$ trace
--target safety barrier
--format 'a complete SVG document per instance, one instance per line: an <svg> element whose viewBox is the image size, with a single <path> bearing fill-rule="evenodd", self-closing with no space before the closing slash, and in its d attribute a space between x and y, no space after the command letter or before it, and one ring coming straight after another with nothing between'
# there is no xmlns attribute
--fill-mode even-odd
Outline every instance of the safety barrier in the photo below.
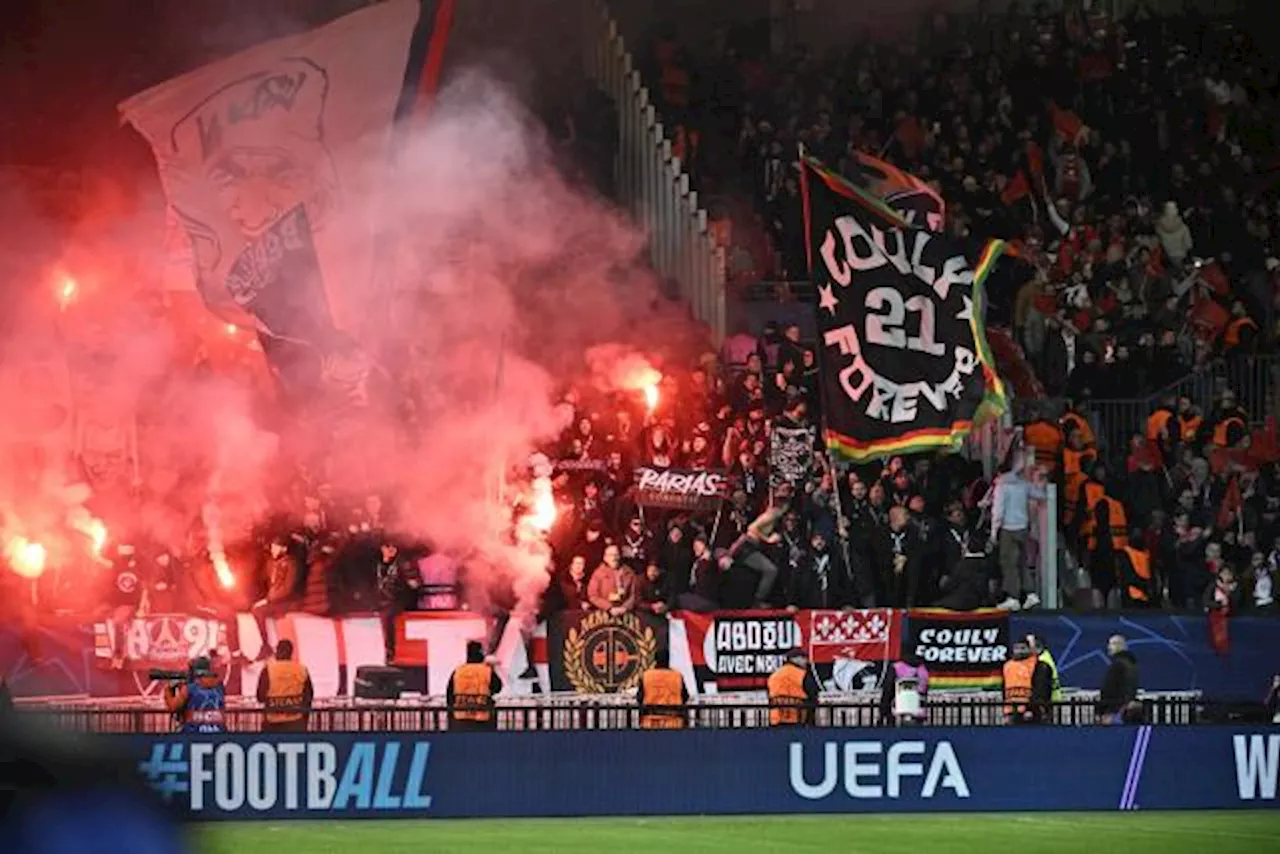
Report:
<svg viewBox="0 0 1280 854"><path fill-rule="evenodd" d="M1280 733L1258 727L1115 727L1087 728L1036 727L888 730L783 729L623 732L457 733L406 735L232 735L191 737L119 737L115 744L163 798L200 820L778 814L810 813L1275 808Z"/></svg>
<svg viewBox="0 0 1280 854"><path fill-rule="evenodd" d="M619 147L615 169L620 200L649 237L651 262L661 276L675 281L695 316L709 326L716 341L723 340L726 324L725 294L726 254L708 228L708 217L680 160L674 153L666 129L657 115L654 102L612 17L602 3L588 0L585 65L588 77L615 101L619 117Z"/></svg>
<svg viewBox="0 0 1280 854"><path fill-rule="evenodd" d="M1280 414L1280 399L1276 391L1280 377L1280 355L1258 355L1215 360L1148 396L1125 399L1095 399L1076 403L1089 420L1103 453L1114 462L1127 454L1128 438L1137 432L1145 435L1147 418L1167 399L1186 397L1208 418L1223 391L1230 389L1250 415L1252 427L1262 426L1268 418ZM1049 399L1041 401L1020 401L1015 408L1015 417L1020 423L1031 419L1033 409L1038 407L1051 413L1060 413L1064 405L1063 399Z"/></svg>
<svg viewBox="0 0 1280 854"><path fill-rule="evenodd" d="M614 695L608 697L504 701L495 706L496 728L501 731L626 730L640 728L639 711L633 698ZM449 707L440 699L397 701L350 701L318 705L308 714L307 731L317 733L388 733L436 732L449 730ZM60 729L117 734L162 734L174 731L173 715L158 707L27 707L25 713L39 716ZM694 729L753 729L769 726L769 704L763 696L749 700L739 697L724 701L709 698L689 703L682 713L687 727ZM1004 726L1003 702L998 695L987 693L956 697L936 696L926 702L927 726ZM1143 695L1144 721L1162 725L1186 725L1223 717L1218 705L1204 701L1195 691ZM814 728L866 728L886 726L878 698L864 697L823 698L814 710ZM1064 726L1086 726L1100 723L1096 712L1097 692L1076 692L1051 707L1051 723ZM229 707L226 713L228 731L241 733L262 732L262 706L253 704Z"/></svg>

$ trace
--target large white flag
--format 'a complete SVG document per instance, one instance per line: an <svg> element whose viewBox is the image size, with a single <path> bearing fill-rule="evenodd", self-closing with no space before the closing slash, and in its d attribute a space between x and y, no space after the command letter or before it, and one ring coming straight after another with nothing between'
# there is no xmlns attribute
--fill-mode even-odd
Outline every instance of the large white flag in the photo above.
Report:
<svg viewBox="0 0 1280 854"><path fill-rule="evenodd" d="M229 318L251 316L256 325L286 347L291 343L322 358L348 345L338 331L356 329L367 311L374 260L373 223L377 194L387 176L391 130L419 8L417 0L387 0L303 34L275 40L168 81L123 102L119 111L151 144L171 210L171 222L179 222L189 244L197 285L209 306Z"/></svg>

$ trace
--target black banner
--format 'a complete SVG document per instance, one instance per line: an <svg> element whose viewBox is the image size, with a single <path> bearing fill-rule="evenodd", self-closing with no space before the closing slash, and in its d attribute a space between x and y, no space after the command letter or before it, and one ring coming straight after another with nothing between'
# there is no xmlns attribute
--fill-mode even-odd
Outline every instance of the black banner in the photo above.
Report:
<svg viewBox="0 0 1280 854"><path fill-rule="evenodd" d="M804 484L813 476L815 432L813 427L785 427L774 424L770 432L769 442L770 464L770 484L773 488L785 484L798 489L803 489Z"/></svg>
<svg viewBox="0 0 1280 854"><path fill-rule="evenodd" d="M723 472L641 466L634 471L633 501L639 506L702 512L716 511L722 500L728 496L732 487L732 478Z"/></svg>
<svg viewBox="0 0 1280 854"><path fill-rule="evenodd" d="M1000 241L989 242L972 265L958 241L910 226L881 200L845 182L810 159L804 159L802 171L811 273L818 294L817 317L821 341L819 350L824 398L824 438L828 448L854 463L905 452L958 449L974 423L1004 411L1003 391L984 336L982 283L1004 248Z"/></svg>
<svg viewBox="0 0 1280 854"><path fill-rule="evenodd" d="M931 685L960 688L996 687L1002 684L1002 668L1011 651L1009 612L997 609L963 612L940 609L914 609L908 612L906 634L902 645L904 652L914 653L929 670Z"/></svg>
<svg viewBox="0 0 1280 854"><path fill-rule="evenodd" d="M575 691L583 693L613 693L637 687L643 672L653 666L658 651L668 649L668 622L666 617L637 612L614 617L603 611L563 612L552 616L547 622L547 655L552 691Z"/></svg>

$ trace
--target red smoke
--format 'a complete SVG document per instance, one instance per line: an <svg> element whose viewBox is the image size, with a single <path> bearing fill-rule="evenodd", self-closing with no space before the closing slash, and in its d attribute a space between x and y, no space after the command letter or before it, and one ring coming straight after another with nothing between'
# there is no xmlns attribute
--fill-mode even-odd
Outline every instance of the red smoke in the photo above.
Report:
<svg viewBox="0 0 1280 854"><path fill-rule="evenodd" d="M0 220L10 224L0 266L26 285L0 341L0 386L18 411L0 425L0 528L14 568L36 566L34 543L46 549L48 565L92 565L113 539L149 537L175 550L199 551L224 586L246 595L253 585L237 584L233 546L283 500L279 491L299 464L314 467L313 449L327 447L329 464L308 476L357 501L374 491L387 497L401 531L461 557L479 602L513 592L520 615L528 617L547 579L545 548L510 537L512 499L532 499L535 527L548 528L555 515L531 481L502 483L567 425L570 414L556 404L558 389L575 380L656 398L663 359L686 357L704 341L685 313L662 301L642 259L643 237L608 205L568 185L553 168L544 134L506 88L475 70L447 83L425 124L400 128L392 176L375 198L345 200L379 224L380 261L360 324L345 331L380 359L368 407L333 440L325 432L334 425L301 422L280 411L254 331L229 325L200 308L182 261L165 255L163 203L158 190L133 207L117 193L101 191L77 227L60 229L22 205L19 195L0 186ZM85 482L112 484L91 492Z"/></svg>

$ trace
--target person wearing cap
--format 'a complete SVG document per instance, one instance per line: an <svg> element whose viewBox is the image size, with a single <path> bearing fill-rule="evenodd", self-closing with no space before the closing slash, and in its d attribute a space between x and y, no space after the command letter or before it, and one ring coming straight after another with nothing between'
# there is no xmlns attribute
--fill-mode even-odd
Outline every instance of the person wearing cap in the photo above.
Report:
<svg viewBox="0 0 1280 854"><path fill-rule="evenodd" d="M769 676L767 683L769 703L769 726L798 726L810 723L818 700L819 686L812 672L808 657L801 649L792 649L783 664Z"/></svg>
<svg viewBox="0 0 1280 854"><path fill-rule="evenodd" d="M191 660L187 680L174 682L167 686L164 693L164 701L167 708L180 723L179 731L185 734L225 733L225 687L221 676L208 656L201 656Z"/></svg>
<svg viewBox="0 0 1280 854"><path fill-rule="evenodd" d="M487 731L496 729L496 717L494 707L494 698L503 688L503 682L485 656L482 644L475 640L467 642L466 653L466 662L455 669L448 682L446 690L446 700L449 711L449 729L457 731Z"/></svg>
<svg viewBox="0 0 1280 854"><path fill-rule="evenodd" d="M256 693L257 698L264 707L262 732L305 732L307 728L307 718L314 696L314 690L310 675L304 664L293 660L294 646L291 640L283 639L276 645L274 659L266 663L260 676Z"/></svg>

